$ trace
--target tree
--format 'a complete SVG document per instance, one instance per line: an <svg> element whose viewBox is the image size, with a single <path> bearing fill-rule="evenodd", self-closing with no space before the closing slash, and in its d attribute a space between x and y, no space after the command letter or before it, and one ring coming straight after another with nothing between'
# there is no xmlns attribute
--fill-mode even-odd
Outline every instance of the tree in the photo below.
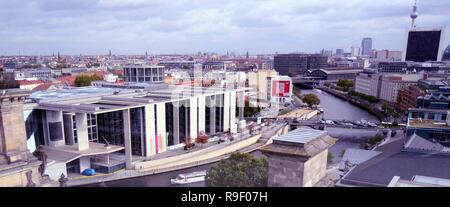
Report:
<svg viewBox="0 0 450 207"><path fill-rule="evenodd" d="M184 140L184 144L185 144L184 150L188 150L188 151L194 147L196 145L191 141L193 140L189 137L188 137Z"/></svg>
<svg viewBox="0 0 450 207"><path fill-rule="evenodd" d="M92 81L95 81L102 80L102 78L96 75L88 76L90 75L78 75L75 80L75 84L77 87L90 86Z"/></svg>
<svg viewBox="0 0 450 207"><path fill-rule="evenodd" d="M268 162L266 158L262 157L258 158L246 153L241 153L237 152L232 154L228 159L220 161L219 163L213 165L205 178L206 186L211 187L267 187L268 173Z"/></svg>
<svg viewBox="0 0 450 207"><path fill-rule="evenodd" d="M354 87L355 83L355 82L351 80L342 79L337 82L337 86L338 86L344 89L344 91L348 91L350 89L348 88Z"/></svg>
<svg viewBox="0 0 450 207"><path fill-rule="evenodd" d="M313 105L318 105L320 104L320 100L318 96L314 94L307 94L302 97L302 101L308 105L310 107L315 106Z"/></svg>
<svg viewBox="0 0 450 207"><path fill-rule="evenodd" d="M196 144L197 143L201 144L201 148L203 148L203 144L207 143L209 138L207 134L202 131L196 140Z"/></svg>

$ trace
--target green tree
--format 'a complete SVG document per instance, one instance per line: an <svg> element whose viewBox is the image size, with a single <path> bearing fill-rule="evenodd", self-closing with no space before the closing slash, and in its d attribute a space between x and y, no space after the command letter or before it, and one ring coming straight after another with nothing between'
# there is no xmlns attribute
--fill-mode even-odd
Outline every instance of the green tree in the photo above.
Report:
<svg viewBox="0 0 450 207"><path fill-rule="evenodd" d="M315 106L313 105L318 105L320 104L320 100L318 96L314 94L307 94L302 97L302 101L308 105L310 107Z"/></svg>
<svg viewBox="0 0 450 207"><path fill-rule="evenodd" d="M345 79L342 79L337 82L337 86L341 87L344 91L348 91L350 88L354 87L355 83L354 81Z"/></svg>
<svg viewBox="0 0 450 207"><path fill-rule="evenodd" d="M88 76L90 75L80 75L76 77L75 82L75 86L80 87L86 86L90 86L92 81L95 81L102 80L102 78L96 75Z"/></svg>
<svg viewBox="0 0 450 207"><path fill-rule="evenodd" d="M206 186L211 187L267 187L268 173L268 162L266 158L257 158L249 154L245 153L241 153L237 152L232 154L228 159L220 161L219 163L213 165L209 171L205 179Z"/></svg>

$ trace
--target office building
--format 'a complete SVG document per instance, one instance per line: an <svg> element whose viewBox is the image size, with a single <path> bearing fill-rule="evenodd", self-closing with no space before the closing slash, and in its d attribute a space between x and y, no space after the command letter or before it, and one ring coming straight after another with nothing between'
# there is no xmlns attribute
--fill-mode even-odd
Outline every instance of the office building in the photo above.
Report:
<svg viewBox="0 0 450 207"><path fill-rule="evenodd" d="M274 70L259 70L255 72L248 72L247 75L248 82L248 86L256 95L256 100L249 100L255 105L257 101L258 100L263 101L269 101L267 94L270 92L267 87L268 85L268 78L278 76L278 72Z"/></svg>
<svg viewBox="0 0 450 207"><path fill-rule="evenodd" d="M399 89L398 95L397 102L396 106L397 110L403 113L408 111L409 108L416 108L417 106L417 99L425 95L425 91L416 85L412 85L408 87L403 89Z"/></svg>
<svg viewBox="0 0 450 207"><path fill-rule="evenodd" d="M363 38L361 44L362 51L361 49L361 55L365 56L369 56L371 55L372 47L372 38Z"/></svg>
<svg viewBox="0 0 450 207"><path fill-rule="evenodd" d="M278 71L282 75L288 75L292 77L298 75L303 75L307 70L327 67L328 63L328 57L318 54L279 54L274 57L274 69Z"/></svg>
<svg viewBox="0 0 450 207"><path fill-rule="evenodd" d="M127 82L142 83L163 82L164 78L164 66L147 65L141 64L134 64L132 65L128 65L124 66L123 71L124 69L124 81Z"/></svg>
<svg viewBox="0 0 450 207"><path fill-rule="evenodd" d="M104 85L100 87L88 87L50 91L42 91L33 93L30 98L34 102L27 105L24 114L27 126L27 139L30 145L38 146L42 145L47 152L49 161L48 172L49 176L54 179L63 174L79 173L88 168L92 168L99 172L110 173L124 168L133 169L134 163L154 155L173 149L183 147L185 142L189 137L193 141L202 132L211 135L228 131L236 134L238 120L243 120L243 106L243 101L245 88L236 89L175 86L160 84L147 84L148 86L139 90L127 89L127 84L120 88ZM235 114L240 114L238 119ZM235 112L239 107L239 113Z"/></svg>
<svg viewBox="0 0 450 207"><path fill-rule="evenodd" d="M336 49L336 56L340 56L344 55L344 50L342 49Z"/></svg>
<svg viewBox="0 0 450 207"><path fill-rule="evenodd" d="M288 76L275 76L273 77L268 77L268 79L267 84L268 82L267 91L267 100L270 100L271 103L283 104L286 103L291 103L292 99L292 94L293 88L292 79Z"/></svg>
<svg viewBox="0 0 450 207"><path fill-rule="evenodd" d="M444 31L442 28L434 29L420 29L414 28L407 32L407 35L405 52L403 56L403 60L406 61L422 62L431 61L441 61L444 50Z"/></svg>
<svg viewBox="0 0 450 207"><path fill-rule="evenodd" d="M360 49L361 51L360 47L358 47L352 46L351 49L351 56L355 57L360 55Z"/></svg>
<svg viewBox="0 0 450 207"><path fill-rule="evenodd" d="M381 86L381 79L382 75L378 73L371 71L365 70L364 72L360 73L356 76L355 87L355 91L359 93L362 93L368 95L373 96L378 98Z"/></svg>
<svg viewBox="0 0 450 207"><path fill-rule="evenodd" d="M384 49L386 50L373 50L372 53L372 58L377 61L401 61L402 59L402 52L400 51L394 51L388 50Z"/></svg>
<svg viewBox="0 0 450 207"><path fill-rule="evenodd" d="M412 85L417 84L418 80L424 78L424 74L399 75L401 74L397 75L383 75L381 79L381 85L379 95L379 99L395 104L397 102L399 89L400 90L406 88Z"/></svg>

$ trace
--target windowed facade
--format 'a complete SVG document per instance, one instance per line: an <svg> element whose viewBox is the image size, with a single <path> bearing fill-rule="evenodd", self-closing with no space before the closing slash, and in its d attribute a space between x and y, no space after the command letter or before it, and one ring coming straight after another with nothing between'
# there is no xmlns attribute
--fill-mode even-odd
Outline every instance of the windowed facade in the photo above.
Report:
<svg viewBox="0 0 450 207"><path fill-rule="evenodd" d="M164 66L142 66L137 65L133 66L124 67L124 78L125 82L140 82L138 83L147 82L162 82L164 79Z"/></svg>

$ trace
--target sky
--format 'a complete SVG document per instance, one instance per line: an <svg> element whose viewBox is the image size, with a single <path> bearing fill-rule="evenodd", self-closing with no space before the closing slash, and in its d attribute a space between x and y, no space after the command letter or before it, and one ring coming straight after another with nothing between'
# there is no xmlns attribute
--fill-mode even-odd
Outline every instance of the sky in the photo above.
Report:
<svg viewBox="0 0 450 207"><path fill-rule="evenodd" d="M63 54L71 55L80 54L107 54L110 48L113 54L143 54L147 51L151 54L191 54L199 52L217 52L223 54L228 51L243 54L248 50L250 54L263 54L295 52L313 53L325 49L343 48L348 50L352 46L360 46L362 37L373 37L373 48L380 49L403 50L406 32L410 24L409 15L412 9L413 0L255 0L0 0L0 55L48 55L59 51ZM450 22L450 0L418 0L418 13L417 26L446 26L448 31ZM450 42L450 32L446 31L446 44Z"/></svg>

